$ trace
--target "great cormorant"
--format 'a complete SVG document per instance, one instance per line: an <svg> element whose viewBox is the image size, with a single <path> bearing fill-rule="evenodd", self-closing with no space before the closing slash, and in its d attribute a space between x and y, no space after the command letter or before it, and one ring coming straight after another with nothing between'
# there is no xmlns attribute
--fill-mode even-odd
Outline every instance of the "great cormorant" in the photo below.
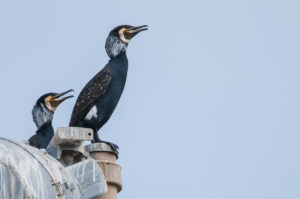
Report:
<svg viewBox="0 0 300 199"><path fill-rule="evenodd" d="M41 148L46 148L51 140L54 134L54 130L52 126L52 121L54 113L54 112L59 105L65 100L74 96L69 96L61 98L60 97L74 90L71 90L73 89L67 91L57 94L59 93L49 93L45 94L39 98L33 108L32 112L33 120L36 125L38 129L35 135L34 135L29 139L29 143L30 145L40 149Z"/></svg>
<svg viewBox="0 0 300 199"><path fill-rule="evenodd" d="M112 30L109 34L106 41L105 48L107 53L110 58L109 63L87 83L79 95L74 107L69 126L91 128L94 132L94 140L91 142L102 142L99 137L97 131L108 121L117 105L123 91L126 81L128 66L128 62L126 54L126 50L131 39L140 32L149 29L146 25L135 27L128 25L120 25ZM118 146L112 143L104 142L109 144L117 152Z"/></svg>

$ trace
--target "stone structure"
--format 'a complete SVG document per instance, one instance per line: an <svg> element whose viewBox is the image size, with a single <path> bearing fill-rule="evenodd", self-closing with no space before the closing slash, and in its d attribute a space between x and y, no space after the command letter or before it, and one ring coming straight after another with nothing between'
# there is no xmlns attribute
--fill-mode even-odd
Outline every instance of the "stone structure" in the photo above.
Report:
<svg viewBox="0 0 300 199"><path fill-rule="evenodd" d="M121 168L116 162L117 158L118 158L118 154L112 150L110 146L104 143L96 143L85 146L86 151L89 152L90 156L91 157L96 160L98 164L101 168L103 172L107 182L108 190L106 194L99 198L100 199L117 199L117 193L121 192L122 187Z"/></svg>
<svg viewBox="0 0 300 199"><path fill-rule="evenodd" d="M93 136L93 132L89 129L68 127L66 128L59 128L48 147L47 150L34 148L25 143L18 143L4 138L0 138L0 198L5 199L93 199L99 198L107 192L107 184L103 174L107 172L104 166L104 173L98 165L100 163L89 157L83 145L83 141L90 141ZM115 176L112 172L110 175ZM108 183L110 187L110 179Z"/></svg>

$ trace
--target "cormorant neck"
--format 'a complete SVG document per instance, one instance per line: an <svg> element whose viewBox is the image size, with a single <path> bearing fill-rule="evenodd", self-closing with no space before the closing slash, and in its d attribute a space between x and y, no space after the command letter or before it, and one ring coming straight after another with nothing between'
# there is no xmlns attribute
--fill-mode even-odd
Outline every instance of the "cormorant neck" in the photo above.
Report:
<svg viewBox="0 0 300 199"><path fill-rule="evenodd" d="M121 74L127 74L128 68L128 60L126 55L126 51L121 53L117 56L118 57L112 58L113 59L109 60L109 63L113 63L114 64L110 64L110 67L118 73L115 74L123 73ZM124 77L123 75L121 76L126 78L126 75Z"/></svg>
<svg viewBox="0 0 300 199"><path fill-rule="evenodd" d="M113 57L109 60L111 61L115 59L127 59L126 51L121 52L119 55L115 56L117 57Z"/></svg>
<svg viewBox="0 0 300 199"><path fill-rule="evenodd" d="M127 48L128 44L120 40L118 37L114 36L109 36L107 39L105 46L106 51L108 56L112 59L120 55L120 54L125 52Z"/></svg>
<svg viewBox="0 0 300 199"><path fill-rule="evenodd" d="M51 136L51 138L54 134L54 130L52 124L52 122L47 122L43 124L36 132L37 133L43 134L47 136Z"/></svg>
<svg viewBox="0 0 300 199"><path fill-rule="evenodd" d="M35 104L32 111L33 120L39 130L44 124L45 124L50 122L51 124L53 118L54 112L53 112L46 108L47 107L43 104Z"/></svg>

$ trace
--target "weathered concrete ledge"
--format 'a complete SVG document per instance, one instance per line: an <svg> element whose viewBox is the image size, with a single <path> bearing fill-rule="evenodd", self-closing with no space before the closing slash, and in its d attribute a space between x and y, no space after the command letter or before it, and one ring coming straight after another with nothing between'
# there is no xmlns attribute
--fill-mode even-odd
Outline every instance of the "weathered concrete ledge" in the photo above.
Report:
<svg viewBox="0 0 300 199"><path fill-rule="evenodd" d="M88 128L72 127L62 127L58 128L54 137L53 138L57 144L65 144L63 145L70 144L76 146L81 145L82 141L91 141L93 138L93 130Z"/></svg>
<svg viewBox="0 0 300 199"><path fill-rule="evenodd" d="M47 152L52 156L57 159L63 164L66 166L68 166L81 161L87 159L88 155L85 150L83 143L85 141L91 141L93 138L93 130L91 129L86 128L70 127L60 127L55 134L52 139L47 148Z"/></svg>

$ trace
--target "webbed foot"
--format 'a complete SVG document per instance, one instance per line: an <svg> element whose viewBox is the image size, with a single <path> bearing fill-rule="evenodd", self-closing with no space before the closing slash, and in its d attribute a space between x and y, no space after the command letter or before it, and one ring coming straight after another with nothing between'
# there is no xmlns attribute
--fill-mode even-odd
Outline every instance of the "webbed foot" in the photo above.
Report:
<svg viewBox="0 0 300 199"><path fill-rule="evenodd" d="M94 139L90 142L95 143L102 143L100 142L108 144L117 155L118 153L118 151L119 147L115 144L110 142L104 141L102 141L99 137L98 133L94 131Z"/></svg>
<svg viewBox="0 0 300 199"><path fill-rule="evenodd" d="M95 143L105 143L109 145L116 154L118 154L118 150L119 148L116 144L109 142L98 139L95 139L90 142Z"/></svg>

